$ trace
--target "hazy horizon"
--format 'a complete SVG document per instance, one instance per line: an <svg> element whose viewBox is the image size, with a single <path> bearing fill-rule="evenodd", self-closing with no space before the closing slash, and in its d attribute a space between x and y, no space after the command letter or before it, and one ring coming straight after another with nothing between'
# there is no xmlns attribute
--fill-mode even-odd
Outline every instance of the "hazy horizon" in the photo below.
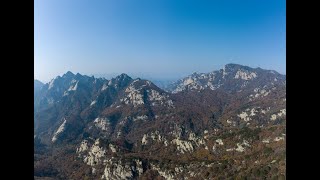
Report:
<svg viewBox="0 0 320 180"><path fill-rule="evenodd" d="M63 75L69 71L73 73L74 74L81 73L79 74L89 76L93 76L96 78L105 78L111 80L109 79L114 78L119 75L123 73L127 74L129 76L134 79L137 78L145 79L153 81L175 81L185 77L192 74L193 73L208 73L219 70L223 68L223 66L220 67L222 68L219 68L204 72L200 71L194 71L182 74L179 76L161 75L155 76L154 74L142 73L136 72L138 73L128 73L124 72L118 73L99 73L89 74L78 72L74 72L69 70L61 74L57 74L57 75L47 80L42 80L35 78L34 79L39 81L43 83L47 83L58 76L62 76ZM287 74L279 72L278 73L285 75ZM264 69L267 70L274 70L272 69ZM227 63L230 64L235 64L233 63ZM259 68L257 67L251 67L254 68Z"/></svg>
<svg viewBox="0 0 320 180"><path fill-rule="evenodd" d="M34 33L34 78L46 83L52 79L69 71L86 75L111 74L118 74L125 73L132 76L143 76L150 79L176 79L196 72L205 73L220 69L226 64L233 63L249 66L254 68L259 67L265 69L273 70L286 75L286 9L284 0L257 1L253 0L242 2L234 0L209 2L205 1L147 1L143 0L131 1L124 0L118 1L96 1L72 0L68 1L58 0L51 0L45 1L35 0Z"/></svg>

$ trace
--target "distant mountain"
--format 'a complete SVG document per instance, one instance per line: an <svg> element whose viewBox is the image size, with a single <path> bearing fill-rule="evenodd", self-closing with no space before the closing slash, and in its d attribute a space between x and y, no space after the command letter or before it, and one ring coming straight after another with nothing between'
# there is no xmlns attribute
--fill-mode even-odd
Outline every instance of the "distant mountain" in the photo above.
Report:
<svg viewBox="0 0 320 180"><path fill-rule="evenodd" d="M228 64L224 66L224 68L219 70L208 73L194 73L188 76L173 83L166 88L167 91L174 93L187 90L190 91L199 91L208 88L212 90L221 89L225 91L239 91L253 87L258 87L262 85L271 86L285 83L285 75L282 75L272 70L264 70L260 68L252 68L236 64Z"/></svg>
<svg viewBox="0 0 320 180"><path fill-rule="evenodd" d="M252 68L235 64L228 64L223 69L209 73L195 73L172 84L165 91L150 81L138 78L133 79L126 74L122 74L109 80L102 78L96 78L70 72L56 78L43 86L35 98L35 138L35 177L52 177L60 179L190 179L208 179L245 178L256 179L271 178L280 179L285 177L286 95L286 77L274 71Z"/></svg>
<svg viewBox="0 0 320 180"><path fill-rule="evenodd" d="M117 73L101 73L99 74L92 74L89 76L93 76L99 78L103 78L110 79L118 75Z"/></svg>
<svg viewBox="0 0 320 180"><path fill-rule="evenodd" d="M155 77L151 77L151 75L140 73L135 73L131 74L130 73L130 77L135 78L140 78L147 79L151 81L160 88L163 89L165 89L177 79L171 78L165 78ZM115 73L107 73L105 74L91 74L95 77L99 77L109 79L118 75Z"/></svg>
<svg viewBox="0 0 320 180"><path fill-rule="evenodd" d="M168 90L167 89L171 84L175 82L175 80L169 80L155 79L151 79L152 82L160 88L164 90Z"/></svg>

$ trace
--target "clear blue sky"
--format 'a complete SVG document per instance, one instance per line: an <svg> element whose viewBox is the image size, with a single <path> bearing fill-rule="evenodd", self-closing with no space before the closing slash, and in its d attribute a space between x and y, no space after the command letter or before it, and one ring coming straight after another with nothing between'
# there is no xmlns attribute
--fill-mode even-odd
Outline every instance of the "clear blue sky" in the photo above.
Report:
<svg viewBox="0 0 320 180"><path fill-rule="evenodd" d="M200 72L208 72L222 68L224 64L235 63L268 69L273 69L284 74L286 70L286 0L210 0L206 1L198 0L35 0L34 33L34 46L35 78L45 82L69 70L76 73L87 74L107 74L112 73L143 74L157 78L174 78L188 75L195 71Z"/></svg>

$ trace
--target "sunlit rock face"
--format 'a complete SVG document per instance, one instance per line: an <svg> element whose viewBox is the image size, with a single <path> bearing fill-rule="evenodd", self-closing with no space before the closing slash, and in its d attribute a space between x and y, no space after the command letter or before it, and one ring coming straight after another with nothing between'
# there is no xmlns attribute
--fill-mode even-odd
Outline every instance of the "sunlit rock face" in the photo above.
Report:
<svg viewBox="0 0 320 180"><path fill-rule="evenodd" d="M35 177L60 177L64 179L229 179L240 179L245 177L251 179L280 179L285 176L286 114L286 93L285 76L273 71L254 68L233 64L228 64L220 70L207 73L194 73L180 80L170 89L163 90L148 80L138 79L131 79L128 75L123 74L109 80L70 73L55 78L48 83L41 86L35 98L35 130L34 134L35 154Z"/></svg>

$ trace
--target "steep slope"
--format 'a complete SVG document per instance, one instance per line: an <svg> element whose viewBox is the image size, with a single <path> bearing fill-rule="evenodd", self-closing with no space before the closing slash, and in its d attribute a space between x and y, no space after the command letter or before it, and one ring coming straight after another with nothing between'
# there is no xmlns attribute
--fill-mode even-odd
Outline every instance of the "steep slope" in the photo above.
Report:
<svg viewBox="0 0 320 180"><path fill-rule="evenodd" d="M38 101L39 93L44 84L38 80L35 79L34 82L34 102L37 102ZM34 103L34 108L35 110L39 108L38 107L36 103Z"/></svg>
<svg viewBox="0 0 320 180"><path fill-rule="evenodd" d="M34 82L34 91L39 91L44 84L40 81L35 79Z"/></svg>
<svg viewBox="0 0 320 180"><path fill-rule="evenodd" d="M38 135L43 133L43 140L48 143L49 139L56 141L57 137L62 135L64 131L72 130L65 134L69 137L74 137L81 132L87 122L88 118L89 117L103 110L103 108L111 105L112 101L117 95L117 93L127 85L132 79L126 75L121 75L109 81L104 79L85 76L78 74L74 75L72 72L68 72L61 77L59 76L43 86L42 90L39 94L38 101L34 103L39 107L36 111L35 116L35 134ZM93 105L95 106L94 110L89 110ZM87 114L84 110L88 110Z"/></svg>
<svg viewBox="0 0 320 180"><path fill-rule="evenodd" d="M283 179L285 172L285 147L286 95L285 77L273 71L264 70L259 68L254 69L247 67L233 64L229 64L222 70L206 74L194 74L177 82L175 88L170 89L173 93L164 91L148 80L132 79L124 73L110 80L85 76L69 72L43 86L37 102L41 107L35 112L35 175L39 177L54 177L58 179L203 179L239 178L244 177L255 179L268 178Z"/></svg>

